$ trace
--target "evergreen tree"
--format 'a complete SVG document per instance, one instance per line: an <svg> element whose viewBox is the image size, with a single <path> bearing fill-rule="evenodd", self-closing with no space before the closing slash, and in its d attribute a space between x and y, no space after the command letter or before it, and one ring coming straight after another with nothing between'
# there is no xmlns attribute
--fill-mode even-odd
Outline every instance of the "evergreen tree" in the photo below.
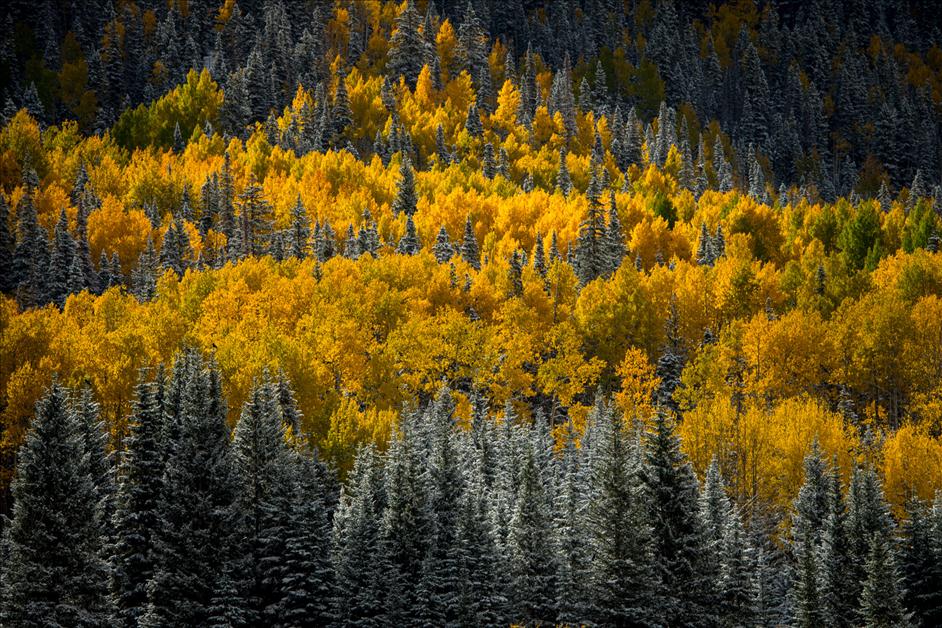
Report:
<svg viewBox="0 0 942 628"><path fill-rule="evenodd" d="M292 220L288 239L290 254L294 257L300 259L306 259L309 249L309 241L311 236L310 225L310 221L307 212L299 195L292 209L291 214Z"/></svg>
<svg viewBox="0 0 942 628"><path fill-rule="evenodd" d="M345 625L378 626L384 625L383 616L384 602L381 583L384 577L381 566L377 561L380 539L380 519L384 506L381 471L374 449L366 447L359 452L343 489L333 522L333 540L331 552L335 586L332 613L335 620Z"/></svg>
<svg viewBox="0 0 942 628"><path fill-rule="evenodd" d="M556 177L556 189L560 191L564 196L568 196L572 189L572 184L566 161L567 152L566 152L565 148L560 148L559 157L559 165Z"/></svg>
<svg viewBox="0 0 942 628"><path fill-rule="evenodd" d="M698 507L698 485L696 477L689 462L680 451L680 444L665 412L657 412L653 430L649 433L643 475L650 498L653 545L657 559L657 570L664 588L661 599L661 606L666 623L675 626L708 624L716 611L709 606L715 584L706 578L706 564L709 558L708 540Z"/></svg>
<svg viewBox="0 0 942 628"><path fill-rule="evenodd" d="M679 414L680 410L679 404L674 398L674 393L681 384L681 374L686 363L686 349L680 331L676 297L672 295L667 319L665 324L666 340L655 368L655 373L660 382L655 393L655 402L664 410Z"/></svg>
<svg viewBox="0 0 942 628"><path fill-rule="evenodd" d="M555 577L554 550L552 543L551 513L547 511L548 501L540 471L535 462L533 452L528 451L524 457L519 489L513 514L509 523L508 540L508 562L510 569L510 597L513 621L528 624L550 624L554 623Z"/></svg>
<svg viewBox="0 0 942 628"><path fill-rule="evenodd" d="M450 241L447 231L443 225L442 225L437 235L435 244L433 246L433 253L437 261L441 264L448 262L455 255L455 250Z"/></svg>
<svg viewBox="0 0 942 628"><path fill-rule="evenodd" d="M643 469L640 453L625 430L623 421L605 404L597 402L590 425L592 443L589 461L589 496L586 515L586 530L592 558L588 564L588 582L592 612L597 623L608 625L657 625L668 618L661 588L655 532L651 524L651 513L646 506L648 498L642 477Z"/></svg>
<svg viewBox="0 0 942 628"><path fill-rule="evenodd" d="M247 254L258 256L266 254L274 228L274 214L271 204L262 197L262 189L251 176L239 198L239 218L242 244Z"/></svg>
<svg viewBox="0 0 942 628"><path fill-rule="evenodd" d="M407 156L403 155L400 167L400 178L397 184L397 193L392 205L393 214L397 216L401 213L405 213L409 217L413 216L417 209L418 198L415 186L415 177L411 162Z"/></svg>
<svg viewBox="0 0 942 628"><path fill-rule="evenodd" d="M942 546L942 530L936 529L932 512L921 499L913 497L906 504L906 518L902 526L902 538L900 558L900 564L905 586L905 607L913 611L913 618L922 625L937 625L942 617L942 565L940 561Z"/></svg>
<svg viewBox="0 0 942 628"><path fill-rule="evenodd" d="M120 456L114 521L115 533L115 544L112 560L112 590L116 608L116 623L127 627L137 626L147 604L147 584L153 576L155 564L154 537L160 518L158 507L162 488L163 464L160 438L162 429L160 402L157 398L156 382L146 382L146 373L142 371L137 385L134 409L129 421L129 435L125 441L126 447Z"/></svg>
<svg viewBox="0 0 942 628"><path fill-rule="evenodd" d="M283 600L281 608L281 623L302 628L322 626L330 622L330 601L333 594L332 584L333 580L329 556L331 513L329 509L330 495L324 480L328 475L327 468L317 459L316 451L310 454L298 452L291 456L295 467L291 501L290 522L286 529L284 542L285 556L281 569Z"/></svg>
<svg viewBox="0 0 942 628"><path fill-rule="evenodd" d="M462 259L476 270L480 270L480 255L478 245L470 215L467 215L463 238L459 250Z"/></svg>
<svg viewBox="0 0 942 628"><path fill-rule="evenodd" d="M588 201L588 209L586 217L581 224L575 252L575 270L582 286L603 275L611 265L608 258L608 241L606 236L604 215L599 198L601 192L600 185L596 172L594 172L586 194Z"/></svg>
<svg viewBox="0 0 942 628"><path fill-rule="evenodd" d="M21 450L12 488L14 503L12 516L4 533L5 564L3 570L1 619L6 626L101 626L107 624L110 613L107 585L108 573L102 545L104 526L102 505L79 420L69 405L66 390L55 382L36 406L36 415Z"/></svg>
<svg viewBox="0 0 942 628"><path fill-rule="evenodd" d="M866 560L866 578L863 583L861 597L860 620L867 626L902 626L909 624L909 616L903 608L901 590L902 584L896 561L892 540L880 534L874 534L871 538L870 547Z"/></svg>
<svg viewBox="0 0 942 628"><path fill-rule="evenodd" d="M397 245L396 252L403 255L416 255L421 249L421 242L417 234L414 222L411 215L407 215L405 231Z"/></svg>
<svg viewBox="0 0 942 628"><path fill-rule="evenodd" d="M14 288L16 279L14 272L14 260L15 240L10 223L9 206L4 196L0 194L0 292L9 292Z"/></svg>
<svg viewBox="0 0 942 628"><path fill-rule="evenodd" d="M148 586L148 607L140 622L142 626L187 625L204 625L236 616L243 604L224 577L232 559L232 536L235 531L232 506L236 491L229 448L229 434L218 372L212 363L207 367L197 353L189 351L177 358L183 363L175 368L173 389L168 394L177 398L176 403L168 399L162 437L166 460L162 491L158 501L159 522L153 531L155 558L154 574Z"/></svg>
<svg viewBox="0 0 942 628"><path fill-rule="evenodd" d="M408 0L405 7L395 20L396 27L390 39L387 67L394 76L404 76L409 86L414 88L426 57L426 43L419 31L422 19L415 7L413 0Z"/></svg>
<svg viewBox="0 0 942 628"><path fill-rule="evenodd" d="M282 602L282 570L286 555L285 540L289 529L293 494L293 468L285 440L282 416L276 388L265 373L262 382L257 382L234 430L231 453L237 488L237 495L233 506L237 538L227 576L239 590L239 597L246 603L241 615L247 625L275 623L281 614Z"/></svg>

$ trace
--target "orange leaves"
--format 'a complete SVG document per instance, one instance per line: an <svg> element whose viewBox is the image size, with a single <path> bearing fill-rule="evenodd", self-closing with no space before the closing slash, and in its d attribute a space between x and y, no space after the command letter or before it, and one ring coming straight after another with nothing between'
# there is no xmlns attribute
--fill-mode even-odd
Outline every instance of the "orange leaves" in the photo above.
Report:
<svg viewBox="0 0 942 628"><path fill-rule="evenodd" d="M148 238L151 234L151 223L142 211L135 209L127 210L119 200L112 196L106 196L102 201L102 206L91 213L88 220L89 241L92 258L97 261L102 251L106 251L109 256L116 251L122 263L122 269L126 273L136 266L139 256L146 248Z"/></svg>

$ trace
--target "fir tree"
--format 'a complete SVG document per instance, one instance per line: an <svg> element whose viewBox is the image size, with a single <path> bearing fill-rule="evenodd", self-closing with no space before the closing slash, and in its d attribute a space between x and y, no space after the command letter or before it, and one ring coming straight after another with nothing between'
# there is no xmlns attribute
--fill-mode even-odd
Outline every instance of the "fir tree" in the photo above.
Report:
<svg viewBox="0 0 942 628"><path fill-rule="evenodd" d="M262 197L262 189L251 176L243 191L239 196L240 222L242 243L247 254L254 255L262 255L267 251L274 228L274 214L271 204Z"/></svg>
<svg viewBox="0 0 942 628"><path fill-rule="evenodd" d="M655 393L655 400L658 405L665 410L676 414L680 412L679 404L674 398L674 393L681 384L681 376L686 360L686 350L679 326L680 322L677 307L676 297L672 295L668 316L665 324L666 340L656 366L655 373L660 382Z"/></svg>
<svg viewBox="0 0 942 628"><path fill-rule="evenodd" d="M572 190L572 184L566 162L567 153L565 148L560 148L559 157L559 165L556 177L556 189L560 191L564 196L568 196Z"/></svg>
<svg viewBox="0 0 942 628"><path fill-rule="evenodd" d="M643 473L646 487L650 495L653 547L657 558L657 569L664 588L661 599L665 622L670 625L698 625L709 620L716 611L709 606L714 584L707 579L705 566L709 556L706 532L699 515L697 480L690 464L680 451L680 444L664 411L657 414L653 429L649 435Z"/></svg>
<svg viewBox="0 0 942 628"><path fill-rule="evenodd" d="M405 231L397 245L396 252L403 255L416 255L421 249L421 242L417 234L414 222L411 215L407 215Z"/></svg>
<svg viewBox="0 0 942 628"><path fill-rule="evenodd" d="M480 255L478 245L470 215L467 217L462 241L459 250L462 259L476 270L480 270Z"/></svg>
<svg viewBox="0 0 942 628"><path fill-rule="evenodd" d="M390 39L387 67L394 76L404 76L408 85L414 88L426 57L426 43L419 31L422 19L415 7L413 0L408 0L404 9L395 19L396 28Z"/></svg>
<svg viewBox="0 0 942 628"><path fill-rule="evenodd" d="M160 402L157 398L156 382L145 381L146 373L142 371L137 386L134 410L129 420L130 433L125 441L126 447L119 461L115 519L115 544L112 560L112 590L116 608L116 622L124 626L137 626L147 604L147 584L153 576L155 564L154 537L159 521L158 505L162 489L163 463L160 438L162 429Z"/></svg>
<svg viewBox="0 0 942 628"><path fill-rule="evenodd" d="M447 231L443 225L442 225L437 235L435 243L433 246L433 253L437 261L441 264L448 262L454 255L455 251L449 239Z"/></svg>
<svg viewBox="0 0 942 628"><path fill-rule="evenodd" d="M36 415L20 453L16 474L12 484L14 503L12 517L4 534L3 594L0 615L5 625L28 626L91 626L106 625L110 616L109 599L107 593L107 568L102 546L104 524L100 498L79 420L68 404L67 391L56 382L36 405Z"/></svg>
<svg viewBox="0 0 942 628"><path fill-rule="evenodd" d="M418 198L415 186L415 176L410 159L404 155L400 165L400 178L397 184L397 193L392 205L393 214L397 216L401 213L405 213L409 217L413 216L417 209Z"/></svg>
<svg viewBox="0 0 942 628"><path fill-rule="evenodd" d="M231 559L233 526L232 507L236 491L229 448L229 434L218 372L212 364L207 368L197 354L188 351L177 359L182 362L175 370L175 392L178 402L167 404L162 439L166 457L162 491L158 501L159 522L153 531L155 558L154 574L148 586L148 607L140 623L144 626L161 626L170 624L203 625L237 613L244 602L238 599L224 578Z"/></svg>

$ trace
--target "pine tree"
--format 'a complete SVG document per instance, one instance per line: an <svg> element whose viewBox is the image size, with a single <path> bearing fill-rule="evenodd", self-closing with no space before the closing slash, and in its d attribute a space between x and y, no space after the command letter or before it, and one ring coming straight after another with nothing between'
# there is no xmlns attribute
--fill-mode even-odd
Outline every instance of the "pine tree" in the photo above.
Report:
<svg viewBox="0 0 942 628"><path fill-rule="evenodd" d="M298 451L293 457L295 469L291 503L290 522L286 529L284 562L281 568L283 600L280 619L284 624L301 628L322 626L330 622L330 601L333 594L332 584L333 580L329 556L331 514L329 510L329 491L323 479L330 474L324 465L317 458L316 451L309 454Z"/></svg>
<svg viewBox="0 0 942 628"><path fill-rule="evenodd" d="M404 9L395 19L396 28L390 39L387 67L394 76L404 76L408 85L414 88L426 57L426 43L419 31L422 19L415 7L413 0L408 0Z"/></svg>
<svg viewBox="0 0 942 628"><path fill-rule="evenodd" d="M9 292L14 288L16 279L14 272L14 260L15 240L10 223L9 206L4 196L0 194L0 292Z"/></svg>
<svg viewBox="0 0 942 628"><path fill-rule="evenodd" d="M540 471L535 463L533 451L528 451L523 459L519 491L513 513L509 523L508 540L508 562L510 570L510 598L513 621L528 624L554 624L555 575L554 550L552 543L552 518L547 509L548 501Z"/></svg>
<svg viewBox="0 0 942 628"><path fill-rule="evenodd" d="M288 238L290 254L294 257L300 259L306 259L309 250L310 230L310 221L307 212L299 195L291 211L292 220Z"/></svg>
<svg viewBox="0 0 942 628"><path fill-rule="evenodd" d="M153 576L155 564L154 537L159 521L158 505L162 489L163 463L160 440L162 428L160 403L157 397L156 382L146 382L146 373L142 371L137 385L134 409L129 421L129 435L125 440L126 448L121 454L118 471L115 521L115 546L112 558L112 590L116 608L116 622L124 626L136 626L147 605L147 584Z"/></svg>
<svg viewBox="0 0 942 628"><path fill-rule="evenodd" d="M733 186L732 175L732 169L729 162L725 156L722 142L719 134L717 134L714 144L713 155L713 167L716 180L717 189L722 192L727 192L731 190Z"/></svg>
<svg viewBox="0 0 942 628"><path fill-rule="evenodd" d="M24 307L34 306L45 302L47 295L47 278L49 259L49 252L46 234L38 223L36 212L31 193L27 190L17 206L17 234L12 263L14 280L16 284L17 300Z"/></svg>
<svg viewBox="0 0 942 628"><path fill-rule="evenodd" d="M332 125L332 133L331 135L334 147L340 145L340 140L347 128L353 124L353 114L349 103L349 99L346 86L345 75L342 71L337 74L337 85L334 96L334 100L330 115Z"/></svg>
<svg viewBox="0 0 942 628"><path fill-rule="evenodd" d="M627 252L621 222L619 218L618 211L616 203L614 190L610 190L609 208L608 217L608 224L605 230L606 240L606 255L607 269L606 274L613 274L619 269L624 258Z"/></svg>
<svg viewBox="0 0 942 628"><path fill-rule="evenodd" d="M483 148L482 165L482 172L485 178L492 179L497 175L497 166L495 160L494 149L492 143L486 142Z"/></svg>
<svg viewBox="0 0 942 628"><path fill-rule="evenodd" d="M716 611L708 605L713 596L713 583L706 578L706 564L709 558L708 540L698 507L698 484L690 463L680 451L680 443L665 412L657 412L653 429L648 436L643 477L650 496L653 545L657 559L657 569L663 585L662 602L663 614L668 625L698 625L709 620Z"/></svg>
<svg viewBox="0 0 942 628"><path fill-rule="evenodd" d="M820 588L821 577L818 551L830 507L828 479L826 475L826 465L816 440L804 461L804 482L796 499L794 508L795 512L792 524L792 536L795 574L792 575L795 601L794 600L796 618L801 626L821 625L823 611Z"/></svg>
<svg viewBox="0 0 942 628"><path fill-rule="evenodd" d="M860 620L867 626L902 626L909 624L909 617L902 605L901 592L902 584L896 561L892 540L880 534L874 534L871 538L870 547L866 560L866 575L861 594Z"/></svg>
<svg viewBox="0 0 942 628"><path fill-rule="evenodd" d="M332 612L335 621L348 625L383 626L384 604L381 584L385 575L378 561L380 537L380 517L384 507L381 471L374 448L367 446L359 452L343 489L333 522L333 540L331 553L335 584Z"/></svg>
<svg viewBox="0 0 942 628"><path fill-rule="evenodd" d="M274 228L274 214L271 204L262 197L262 189L251 176L239 198L240 220L242 243L247 254L258 256L266 254Z"/></svg>
<svg viewBox="0 0 942 628"><path fill-rule="evenodd" d="M572 190L572 183L566 162L567 152L564 147L560 148L559 157L559 165L556 177L556 189L560 191L564 196L568 196Z"/></svg>
<svg viewBox="0 0 942 628"><path fill-rule="evenodd" d="M595 621L605 625L657 625L667 617L656 560L657 549L643 482L641 457L624 428L624 422L608 406L597 402L590 425L591 435L591 456L588 461L590 495L587 501L586 530L592 558L588 564L589 597Z"/></svg>
<svg viewBox="0 0 942 628"><path fill-rule="evenodd" d="M281 571L286 555L285 539L289 530L291 510L293 471L284 435L284 427L276 388L266 373L256 385L244 406L232 440L232 463L238 490L233 508L238 539L234 549L234 560L229 566L229 579L239 590L239 596L246 601L242 613L248 626L259 623L270 624L276 622L281 613L283 588Z"/></svg>
<svg viewBox="0 0 942 628"><path fill-rule="evenodd" d="M942 530L935 530L932 512L919 497L912 497L906 504L906 518L902 526L902 538L900 560L901 571L904 577L905 591L905 607L913 611L913 618L922 625L937 625L942 615L942 564L939 560L942 545L938 545L942 537L938 535Z"/></svg>
<svg viewBox="0 0 942 628"><path fill-rule="evenodd" d="M421 242L417 234L414 222L411 215L407 215L405 231L397 245L396 252L403 255L416 255L421 249Z"/></svg>
<svg viewBox="0 0 942 628"><path fill-rule="evenodd" d="M680 412L679 404L674 398L674 393L681 384L681 374L686 363L687 355L683 339L680 333L680 323L677 308L676 296L672 296L667 319L665 324L666 340L657 363L655 373L660 382L655 393L655 401L661 408L676 414Z"/></svg>
<svg viewBox="0 0 942 628"><path fill-rule="evenodd" d="M467 217L462 242L460 246L459 252L463 260L476 270L480 270L480 255L478 245L470 215Z"/></svg>
<svg viewBox="0 0 942 628"><path fill-rule="evenodd" d="M199 354L189 351L179 357L165 409L164 431L161 438L166 458L162 492L158 500L159 521L153 532L155 555L154 574L148 586L148 607L140 622L142 626L185 625L206 625L216 618L234 615L243 602L236 597L224 577L232 557L231 536L234 532L232 506L236 491L229 448L229 434L218 372L213 364L206 366Z"/></svg>
<svg viewBox="0 0 942 628"><path fill-rule="evenodd" d="M454 248L450 242L447 231L443 225L442 225L437 235L435 244L433 246L433 253L437 261L441 264L448 262L455 254Z"/></svg>
<svg viewBox="0 0 942 628"><path fill-rule="evenodd" d="M583 286L605 273L610 264L607 255L608 251L604 215L599 198L601 191L597 173L593 172L592 179L586 193L588 200L588 209L586 217L581 224L575 252L575 269L580 282Z"/></svg>
<svg viewBox="0 0 942 628"><path fill-rule="evenodd" d="M418 198L415 186L415 177L411 162L407 156L403 155L400 167L400 178L397 184L397 193L392 205L393 214L397 216L401 213L404 213L410 217L414 215L417 209Z"/></svg>
<svg viewBox="0 0 942 628"><path fill-rule="evenodd" d="M469 0L462 21L457 30L458 47L457 58L461 68L467 70L472 79L477 95L477 102L481 104L487 103L491 97L491 84L490 67L488 61L489 36L475 12L471 1Z"/></svg>
<svg viewBox="0 0 942 628"><path fill-rule="evenodd" d="M36 406L36 415L18 457L17 471L11 487L14 501L12 516L4 533L5 564L3 570L1 619L5 626L105 626L111 613L107 593L107 566L103 552L104 524L100 498L78 417L69 406L66 390L55 382Z"/></svg>

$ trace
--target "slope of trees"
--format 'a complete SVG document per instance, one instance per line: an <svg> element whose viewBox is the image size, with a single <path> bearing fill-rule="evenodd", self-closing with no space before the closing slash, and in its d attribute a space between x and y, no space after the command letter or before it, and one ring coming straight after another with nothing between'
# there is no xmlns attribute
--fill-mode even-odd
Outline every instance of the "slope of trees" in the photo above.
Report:
<svg viewBox="0 0 942 628"><path fill-rule="evenodd" d="M609 625L900 625L912 621L930 626L940 612L938 565L942 562L942 496L932 506L914 499L897 527L872 466L854 466L846 483L839 468L825 460L816 442L805 459L801 490L774 534L775 521L730 499L724 479L714 463L701 484L682 451L671 420L659 412L651 422L632 421L599 395L577 442L571 423L563 447L556 448L543 417L523 422L510 405L496 416L476 397L471 425L460 426L452 391L443 386L423 409L404 413L386 452L362 447L338 495L333 474L284 422L297 412L268 375L256 381L231 438L225 426L216 365L190 351L179 356L172 370L141 374L128 444L114 467L101 448L103 433L90 397L54 385L39 402L14 483L16 506L5 536L0 616L14 625L80 624L165 625L169 622L235 625L350 625L430 622L493 625L558 622ZM61 500L49 501L50 490L62 491ZM54 524L68 516L72 526Z"/></svg>

